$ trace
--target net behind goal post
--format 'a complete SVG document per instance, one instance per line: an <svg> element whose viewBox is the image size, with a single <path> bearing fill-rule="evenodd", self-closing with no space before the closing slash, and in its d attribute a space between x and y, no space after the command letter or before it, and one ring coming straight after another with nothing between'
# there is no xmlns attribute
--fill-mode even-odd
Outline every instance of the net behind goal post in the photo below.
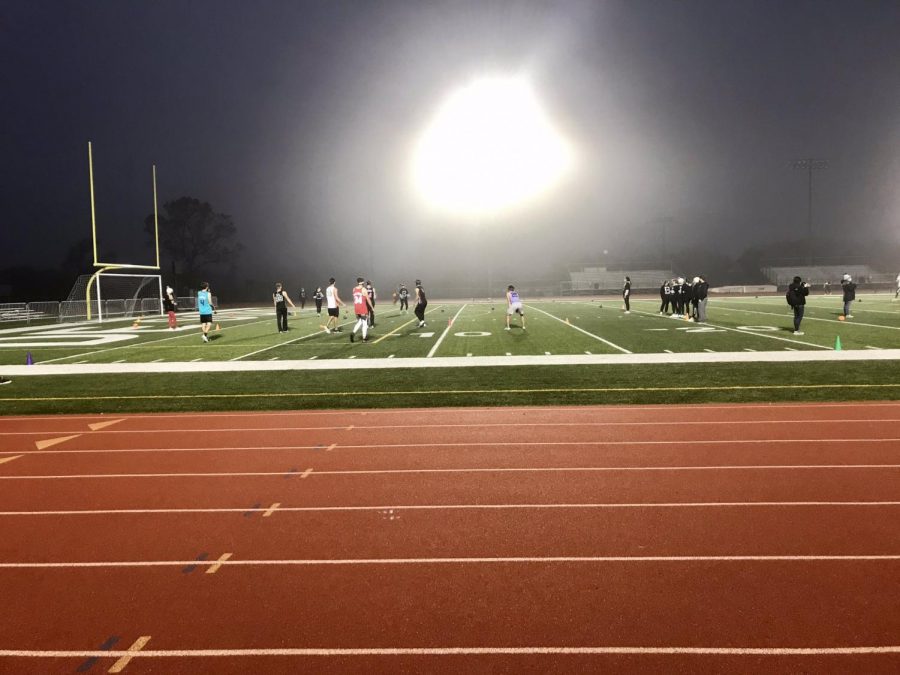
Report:
<svg viewBox="0 0 900 675"><path fill-rule="evenodd" d="M101 271L91 275L87 274L78 277L67 299L60 305L60 321L76 321L95 318L101 322L105 319L128 318L157 315L162 314L162 279L160 275Z"/></svg>

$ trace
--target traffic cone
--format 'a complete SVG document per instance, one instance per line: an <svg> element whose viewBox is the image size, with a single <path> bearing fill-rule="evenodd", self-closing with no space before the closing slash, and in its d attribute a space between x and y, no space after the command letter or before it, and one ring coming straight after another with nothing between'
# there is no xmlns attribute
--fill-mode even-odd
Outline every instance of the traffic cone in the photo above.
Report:
<svg viewBox="0 0 900 675"><path fill-rule="evenodd" d="M215 330L218 331L220 330L220 324L218 323L216 323Z"/></svg>
<svg viewBox="0 0 900 675"><path fill-rule="evenodd" d="M836 339L834 349L836 351L840 351L842 350L841 341L839 336L837 336Z"/></svg>
<svg viewBox="0 0 900 675"><path fill-rule="evenodd" d="M26 365L33 365L33 359L32 354L30 351L26 352Z"/></svg>

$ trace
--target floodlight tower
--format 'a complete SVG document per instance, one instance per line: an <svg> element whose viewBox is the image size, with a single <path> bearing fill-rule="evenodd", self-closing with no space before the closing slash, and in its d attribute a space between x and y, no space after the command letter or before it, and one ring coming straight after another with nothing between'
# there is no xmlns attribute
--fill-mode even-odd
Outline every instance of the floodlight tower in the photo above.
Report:
<svg viewBox="0 0 900 675"><path fill-rule="evenodd" d="M827 168L829 160L825 159L805 158L807 159L796 159L791 161L791 167L795 169L806 170L808 174L808 237L809 241L808 246L808 264L812 267L813 261L813 221L812 216L813 194L813 177L814 171Z"/></svg>

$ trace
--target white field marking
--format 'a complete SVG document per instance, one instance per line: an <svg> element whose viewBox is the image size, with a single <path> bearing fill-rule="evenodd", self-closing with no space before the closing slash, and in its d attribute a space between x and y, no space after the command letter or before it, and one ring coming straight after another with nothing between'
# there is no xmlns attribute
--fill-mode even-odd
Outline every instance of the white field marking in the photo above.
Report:
<svg viewBox="0 0 900 675"><path fill-rule="evenodd" d="M274 361L279 360L279 357L275 356L277 357L273 357L267 360L271 361Z"/></svg>
<svg viewBox="0 0 900 675"><path fill-rule="evenodd" d="M593 352L587 351L583 352L588 355L589 355Z"/></svg>
<svg viewBox="0 0 900 675"><path fill-rule="evenodd" d="M715 353L715 350L713 350L708 348L704 348L704 351L710 353Z"/></svg>
<svg viewBox="0 0 900 675"><path fill-rule="evenodd" d="M789 362L793 364L804 362L893 361L900 359L900 348L873 350L854 349L836 352L830 347L801 342L817 349L789 353L775 351L749 352L687 352L674 355L670 353L577 354L455 357L370 358L354 360L343 359L258 361L208 361L198 365L190 362L136 363L89 363L85 364L4 366L4 375L35 377L54 375L93 375L98 374L250 372L327 370L357 370L539 366L724 363ZM0 398L0 401L111 400L194 398L225 398L357 396L359 392L311 392L299 393L224 394L119 396ZM676 387L666 388L624 388L562 389L558 391L682 391ZM375 396L395 396L401 393L444 393L448 392L415 390L406 392L362 392ZM725 327L721 329L771 339L793 341L761 333L750 333ZM522 393L547 392L551 389L518 389ZM720 390L722 387L693 387L694 390ZM467 390L454 393L485 393L485 390ZM780 388L800 388L799 385L785 385ZM805 390L822 385L802 385ZM516 390L498 390L502 393L516 393ZM752 385L743 388L756 389L761 387Z"/></svg>
<svg viewBox="0 0 900 675"><path fill-rule="evenodd" d="M552 354L549 352L545 351L544 354L549 356L550 355Z"/></svg>
<svg viewBox="0 0 900 675"><path fill-rule="evenodd" d="M192 332L191 333L166 337L152 340L147 340L137 343L132 343L88 352L50 359L42 361L43 364L52 363L74 358L85 356L90 356L115 350L127 348L141 348L149 345L187 337L196 337L196 333ZM260 323L265 323L262 320L225 327L222 331L238 328L248 327Z"/></svg>
<svg viewBox="0 0 900 675"><path fill-rule="evenodd" d="M314 360L318 358L318 356L316 355L309 357L309 360Z"/></svg>
<svg viewBox="0 0 900 675"><path fill-rule="evenodd" d="M50 439L35 441L35 446L39 451L81 436L83 434L76 434L67 436Z"/></svg>
<svg viewBox="0 0 900 675"><path fill-rule="evenodd" d="M474 355L471 353L467 353L467 357L471 357Z"/></svg>
<svg viewBox="0 0 900 675"><path fill-rule="evenodd" d="M78 365L82 364L87 363L87 360L83 360L81 361L77 361L73 362L73 365Z"/></svg>
<svg viewBox="0 0 900 675"><path fill-rule="evenodd" d="M316 471L314 475L319 476L373 475L463 474L502 473L608 473L625 472L634 473L710 471L776 471L853 469L862 470L900 469L900 464L830 464L826 465L700 465L678 466L616 466L594 467L512 467L490 468L420 469L335 470ZM260 472L208 472L150 473L80 474L48 475L0 475L0 480L17 481L40 480L113 479L118 478L134 479L139 478L214 478L284 476L284 471ZM301 478L313 475L311 467L305 471Z"/></svg>
<svg viewBox="0 0 900 675"><path fill-rule="evenodd" d="M494 647L354 648L299 648L189 649L149 650L132 653L132 657L141 659L162 658L312 657L433 656L589 655L654 655L783 656L858 656L900 653L900 645L879 645L874 646L816 647L687 647L619 646L576 647L554 646ZM74 650L8 650L0 650L0 657L17 658L102 658L129 655L124 651Z"/></svg>
<svg viewBox="0 0 900 675"><path fill-rule="evenodd" d="M269 508L265 510L262 515L264 517L269 517L279 508L281 504L276 502L272 504Z"/></svg>
<svg viewBox="0 0 900 675"><path fill-rule="evenodd" d="M5 457L0 457L0 464L2 464L10 462L22 457L23 455L19 454L21 455L17 455Z"/></svg>
<svg viewBox="0 0 900 675"><path fill-rule="evenodd" d="M900 401L858 401L860 402L784 403L701 404L697 405L677 404L619 405L613 407L598 405L544 406L513 406L493 407L475 406L463 407L379 409L377 415L400 415L407 416L413 411L458 415L469 412L489 412L493 414L527 412L605 413L611 410L628 412L635 411L658 411L662 409L719 410L822 408L900 408ZM241 418L298 416L296 417L348 415L347 410L293 410L289 411L211 412L203 414L207 417L236 417ZM48 415L0 416L0 426L5 422L20 421L103 419L100 414L76 414L72 415ZM146 414L129 414L128 419L185 419L186 413L158 413Z"/></svg>
<svg viewBox="0 0 900 675"><path fill-rule="evenodd" d="M624 348L601 337L591 333L579 327L565 321L554 315L532 305L529 305L529 307L572 328L609 346L625 354L631 354L632 352Z"/></svg>
<svg viewBox="0 0 900 675"><path fill-rule="evenodd" d="M224 564L232 557L232 553L224 553L206 570L205 574L215 574L221 567Z"/></svg>
<svg viewBox="0 0 900 675"><path fill-rule="evenodd" d="M414 426L423 429L491 428L522 427L546 428L565 427L631 427L682 426L714 426L796 424L797 419L759 419L755 420L688 420L654 421L648 420L630 421L521 422L426 423ZM200 427L184 427L157 429L113 429L106 431L104 435L152 435L223 432L231 434L238 433L312 431L349 431L355 428L370 430L409 429L405 424L369 424L359 426L351 425L295 426L227 427L222 426ZM900 417L890 418L834 418L801 420L805 424L869 424L900 423ZM2 431L0 436L21 436L46 435L47 431ZM68 440L82 434L77 434L58 441ZM114 420L110 425L124 420ZM107 423L100 423L102 429ZM61 430L56 433L67 433Z"/></svg>
<svg viewBox="0 0 900 675"><path fill-rule="evenodd" d="M818 321L836 323L840 323L841 327L846 326L854 325L875 328L880 328L894 330L900 330L900 327L878 324L863 323L856 321L848 321L842 322L836 319L829 319L805 315L804 320ZM758 314L788 318L791 316L787 314L781 314L773 312L768 312L738 308L733 309L738 312ZM877 310L861 310L864 311L879 311Z"/></svg>
<svg viewBox="0 0 900 675"><path fill-rule="evenodd" d="M880 347L872 346L867 345L867 346L864 347L867 349L875 350L879 350L881 349Z"/></svg>
<svg viewBox="0 0 900 675"><path fill-rule="evenodd" d="M756 350L751 348L744 348L744 351L749 352L756 352Z"/></svg>
<svg viewBox="0 0 900 675"><path fill-rule="evenodd" d="M663 351L670 354L674 354L674 352L672 350L666 349Z"/></svg>
<svg viewBox="0 0 900 675"><path fill-rule="evenodd" d="M447 327L443 331L425 358L432 358L445 338L452 326L468 304L463 304L462 306L448 323Z"/></svg>
<svg viewBox="0 0 900 675"><path fill-rule="evenodd" d="M900 507L900 501L773 501L751 502L657 502L639 503L529 503L507 504L412 504L406 505L282 507L280 503L275 503L263 512L264 517L277 510L284 513L358 512L391 510L428 511L459 510L520 510L567 509L576 510L605 509L628 509L731 508L792 508L809 507L813 508L830 507L840 508L851 507ZM26 511L0 511L0 517L37 516L125 515L154 515L208 513L221 513L226 514L264 511L262 508L250 509L244 507L230 508L121 509L61 510Z"/></svg>
<svg viewBox="0 0 900 675"><path fill-rule="evenodd" d="M297 342L323 333L322 329L319 329L311 333L289 340L281 342L244 354L240 356L229 359L229 362L236 362L251 356L265 352L270 350ZM354 323L355 320L337 324L340 326L348 326Z"/></svg>
<svg viewBox="0 0 900 675"><path fill-rule="evenodd" d="M143 648L150 640L152 636L141 636L127 649L107 672L110 673L120 673L127 665Z"/></svg>
<svg viewBox="0 0 900 675"><path fill-rule="evenodd" d="M264 559L260 560L244 559L230 560L231 553L225 553L215 561L181 560L127 561L32 562L0 563L0 569L62 569L174 567L213 565L205 572L212 575L223 566L324 566L393 565L475 564L517 563L521 564L580 563L607 563L611 562L640 563L725 562L833 562L856 561L900 561L900 554L816 555L751 555L689 556L553 556L390 558L300 559ZM100 652L109 657L114 652Z"/></svg>
<svg viewBox="0 0 900 675"><path fill-rule="evenodd" d="M395 355L393 354L389 354L387 358L395 358Z"/></svg>
<svg viewBox="0 0 900 675"><path fill-rule="evenodd" d="M709 327L727 331L734 332L746 335L750 335L797 344L832 351L831 347L821 345L793 339L785 338L763 332L759 332L749 331L706 322L704 325ZM633 310L639 314L659 318L659 315L654 313L640 310Z"/></svg>
<svg viewBox="0 0 900 675"><path fill-rule="evenodd" d="M202 361L202 357L197 357L199 358L192 359L191 362L197 362Z"/></svg>
<svg viewBox="0 0 900 675"><path fill-rule="evenodd" d="M413 323L417 323L419 319L415 318L400 325L386 334L374 340L373 344L376 344L389 337L396 335L399 331ZM443 306L441 303L425 311L426 316L432 313Z"/></svg>
<svg viewBox="0 0 900 675"><path fill-rule="evenodd" d="M356 355L350 355L346 358L353 359L357 358L356 357Z"/></svg>
<svg viewBox="0 0 900 675"><path fill-rule="evenodd" d="M495 442L416 443L380 444L361 445L341 444L342 449L365 450L410 448L423 449L492 447L599 446L634 446L719 445L736 446L749 444L834 443L846 444L857 443L900 443L900 438L813 438L815 439L693 440L674 439L670 440L605 441ZM29 455L52 454L98 454L182 452L222 452L226 451L247 452L297 450L319 450L321 446L304 445L274 446L256 446L164 448L91 449L73 450L38 450L25 453ZM9 454L7 450L0 453L0 455Z"/></svg>
<svg viewBox="0 0 900 675"><path fill-rule="evenodd" d="M336 443L332 443L327 449L326 447L326 451L330 451L334 450L337 446L337 444Z"/></svg>
<svg viewBox="0 0 900 675"><path fill-rule="evenodd" d="M126 361L126 359L121 359L113 361L113 363L122 363Z"/></svg>
<svg viewBox="0 0 900 675"><path fill-rule="evenodd" d="M152 363L156 363L163 362L164 360L164 358L159 358L151 361L149 362Z"/></svg>
<svg viewBox="0 0 900 675"><path fill-rule="evenodd" d="M506 356L512 356L512 353L510 352L506 352Z"/></svg>

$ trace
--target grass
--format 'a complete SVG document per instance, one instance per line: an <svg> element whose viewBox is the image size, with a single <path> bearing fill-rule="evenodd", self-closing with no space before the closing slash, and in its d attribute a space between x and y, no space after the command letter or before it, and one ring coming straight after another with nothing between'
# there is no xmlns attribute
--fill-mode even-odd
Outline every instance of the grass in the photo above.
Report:
<svg viewBox="0 0 900 675"><path fill-rule="evenodd" d="M781 297L710 299L707 324L700 325L658 315L656 298L635 298L630 315L623 314L620 299L527 303L527 330L505 331L505 304L431 303L427 328L417 329L413 314L400 314L393 305L376 306L378 323L368 344L350 344L347 333L327 335L318 327L321 320L308 310L291 319L291 332L278 334L271 309L222 311L217 317L220 327L209 344L201 342L195 315L181 315L182 330L168 332L162 319L145 320L135 329L129 321L93 326L54 325L0 332L0 364L23 364L28 351L37 363L79 363L212 361L236 359L247 361L487 355L597 354L812 350L830 350L839 335L844 349L900 348L900 306L887 295L870 295L855 304L853 320L839 321L840 297L811 297L801 336L793 336L790 310ZM896 399L900 393L894 362L614 365L318 371L181 374L107 374L22 377L0 391L0 410L3 414L225 409L559 404Z"/></svg>

